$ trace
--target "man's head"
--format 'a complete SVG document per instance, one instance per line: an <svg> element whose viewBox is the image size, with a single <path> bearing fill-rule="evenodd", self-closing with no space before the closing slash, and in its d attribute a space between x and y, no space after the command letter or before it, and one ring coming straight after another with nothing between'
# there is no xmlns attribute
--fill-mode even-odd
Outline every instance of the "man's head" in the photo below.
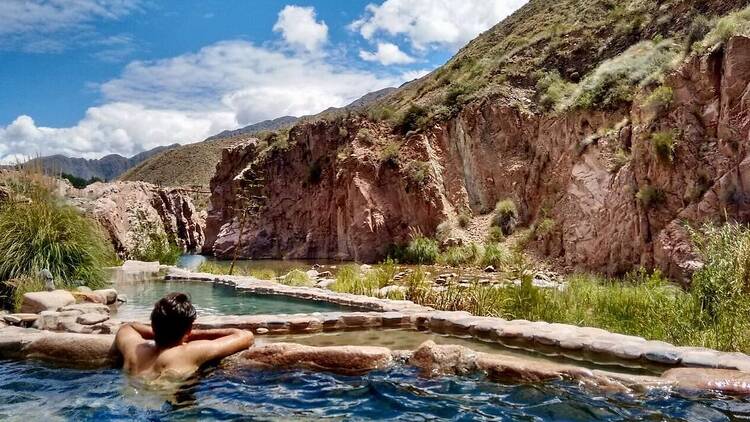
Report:
<svg viewBox="0 0 750 422"><path fill-rule="evenodd" d="M192 325L196 318L196 312L187 294L182 293L172 293L157 301L151 314L151 321L155 343L161 347L172 347L181 343L185 337L191 332Z"/></svg>

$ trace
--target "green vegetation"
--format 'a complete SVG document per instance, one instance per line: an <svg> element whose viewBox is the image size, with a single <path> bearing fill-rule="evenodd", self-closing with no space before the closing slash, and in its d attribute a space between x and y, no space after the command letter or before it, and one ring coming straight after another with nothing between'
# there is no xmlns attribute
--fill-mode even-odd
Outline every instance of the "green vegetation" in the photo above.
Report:
<svg viewBox="0 0 750 422"><path fill-rule="evenodd" d="M734 35L746 34L750 34L750 6L719 19L714 26L708 33L703 40L695 45L695 49L701 52L708 50L718 44L725 43Z"/></svg>
<svg viewBox="0 0 750 422"><path fill-rule="evenodd" d="M407 165L405 169L408 181L410 185L417 188L421 188L425 186L429 180L430 174L430 166L428 162L420 161L410 161Z"/></svg>
<svg viewBox="0 0 750 422"><path fill-rule="evenodd" d="M411 131L417 130L423 127L427 120L429 114L426 108L413 104L402 115L397 125L400 132L406 134Z"/></svg>
<svg viewBox="0 0 750 422"><path fill-rule="evenodd" d="M654 90L646 97L645 101L645 105L650 108L654 110L660 110L666 107L672 103L674 95L673 89L668 86L662 85Z"/></svg>
<svg viewBox="0 0 750 422"><path fill-rule="evenodd" d="M394 247L389 256L394 261L405 264L418 264L431 265L437 262L440 254L439 247L436 240L425 237L421 233L417 232L412 235L412 239L408 244Z"/></svg>
<svg viewBox="0 0 750 422"><path fill-rule="evenodd" d="M676 145L675 136L675 131L660 131L652 134L651 141L655 152L658 158L663 162L669 163L673 162Z"/></svg>
<svg viewBox="0 0 750 422"><path fill-rule="evenodd" d="M312 282L306 272L296 269L291 271L282 278L279 281L283 284L290 286L311 286Z"/></svg>
<svg viewBox="0 0 750 422"><path fill-rule="evenodd" d="M501 228L503 235L509 235L513 233L518 215L517 209L515 203L509 199L499 201L496 205L492 221L492 226Z"/></svg>
<svg viewBox="0 0 750 422"><path fill-rule="evenodd" d="M496 226L492 226L491 228L490 226L489 232L487 238L487 243L499 243L504 241L505 240L505 236L501 228Z"/></svg>
<svg viewBox="0 0 750 422"><path fill-rule="evenodd" d="M546 73L540 78L536 85L539 105L545 110L551 111L560 109L564 104L565 100L571 96L575 90L576 84L563 80L558 71L554 71Z"/></svg>
<svg viewBox="0 0 750 422"><path fill-rule="evenodd" d="M61 176L64 179L69 181L73 187L78 189L82 189L86 187L91 184L98 182L102 182L102 180L96 177L93 177L87 180L70 174L63 173Z"/></svg>
<svg viewBox="0 0 750 422"><path fill-rule="evenodd" d="M665 198L665 194L660 188L649 185L646 185L639 190L636 195L636 199L642 204L644 208L649 209L654 207L664 202Z"/></svg>
<svg viewBox="0 0 750 422"><path fill-rule="evenodd" d="M277 274L274 270L266 268L253 268L241 266L234 268L233 275L254 277L263 280L272 280L276 278ZM204 261L197 269L198 272L220 275L228 275L230 266L227 264L223 265L210 261Z"/></svg>
<svg viewBox="0 0 750 422"><path fill-rule="evenodd" d="M672 65L679 52L679 47L669 39L656 43L647 40L631 47L619 56L603 62L592 72L581 81L573 92L568 102L569 107L586 109L595 108L610 109L631 101L637 88L645 86L660 81L663 75Z"/></svg>
<svg viewBox="0 0 750 422"><path fill-rule="evenodd" d="M355 265L347 265L340 268L336 275L336 282L330 288L334 291L370 296L375 296L380 286L377 278L372 276L366 275L364 277L360 274L359 267Z"/></svg>
<svg viewBox="0 0 750 422"><path fill-rule="evenodd" d="M492 266L498 270L503 270L508 269L508 267L514 259L513 254L503 245L498 243L486 245L480 262L480 266Z"/></svg>
<svg viewBox="0 0 750 422"><path fill-rule="evenodd" d="M53 275L57 287L63 288L76 285L81 282L85 285L94 288L100 288L107 284L103 267L116 265L116 257L109 241L98 223L88 218L53 194L48 187L38 183L33 175L23 175L8 183L23 192L24 200L13 198L0 206L0 292L0 302L9 307L26 292L40 287L39 272L47 268Z"/></svg>
<svg viewBox="0 0 750 422"><path fill-rule="evenodd" d="M480 260L482 258L483 250L480 246L474 243L462 246L454 246L441 253L437 261L442 264L454 267L462 267L475 266Z"/></svg>
<svg viewBox="0 0 750 422"><path fill-rule="evenodd" d="M610 163L609 170L612 173L617 173L619 170L630 162L632 157L625 149L621 148L617 148L612 156Z"/></svg>
<svg viewBox="0 0 750 422"><path fill-rule="evenodd" d="M381 163L395 168L399 165L400 149L401 145L395 142L390 141L392 142L388 142L382 150L380 155Z"/></svg>
<svg viewBox="0 0 750 422"><path fill-rule="evenodd" d="M459 227L464 228L464 229L468 227L471 221L471 215L469 211L463 211L458 215L458 219L457 219Z"/></svg>
<svg viewBox="0 0 750 422"><path fill-rule="evenodd" d="M183 251L177 244L175 240L166 233L154 222L149 220L143 212L137 214L137 223L133 225L132 229L133 235L136 239L135 246L127 258L140 261L151 262L156 261L166 265L173 265L177 263Z"/></svg>

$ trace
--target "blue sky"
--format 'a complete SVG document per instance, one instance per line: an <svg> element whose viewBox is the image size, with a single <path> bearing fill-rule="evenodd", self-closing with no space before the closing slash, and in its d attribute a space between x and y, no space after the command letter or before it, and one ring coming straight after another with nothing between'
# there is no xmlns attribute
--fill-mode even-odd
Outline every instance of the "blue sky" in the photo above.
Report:
<svg viewBox="0 0 750 422"><path fill-rule="evenodd" d="M332 106L341 106L373 90L397 85L420 76L445 62L457 49L522 5L525 0L389 0L367 1L179 0L1 0L0 5L0 162L36 155L62 154L95 158L111 152L130 155L162 144L197 142L217 132L284 115L312 114Z"/></svg>

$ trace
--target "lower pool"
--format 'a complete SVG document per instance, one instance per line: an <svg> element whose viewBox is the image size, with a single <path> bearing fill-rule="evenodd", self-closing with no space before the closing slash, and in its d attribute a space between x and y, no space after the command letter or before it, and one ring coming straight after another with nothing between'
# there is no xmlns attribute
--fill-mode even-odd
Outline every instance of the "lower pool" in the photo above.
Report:
<svg viewBox="0 0 750 422"><path fill-rule="evenodd" d="M720 395L688 396L657 389L639 397L622 394L595 394L573 383L559 382L536 384L500 384L469 377L420 378L414 370L406 367L374 372L364 376L346 376L298 370L209 369L192 381L170 392L149 390L132 382L118 370L80 370L52 367L32 362L0 362L0 421L59 420L87 421L138 420L377 420L440 420L611 421L651 420L688 421L723 421L750 418L750 400Z"/></svg>
<svg viewBox="0 0 750 422"><path fill-rule="evenodd" d="M204 282L184 281L166 281L160 280L115 283L114 287L118 292L127 296L127 303L120 305L113 316L119 319L127 320L148 318L155 302L167 294L173 292L183 292L189 294L199 316L220 315L240 315L283 314L346 311L361 311L361 309L342 306L321 301L303 300L277 295L263 295L239 291L231 287Z"/></svg>

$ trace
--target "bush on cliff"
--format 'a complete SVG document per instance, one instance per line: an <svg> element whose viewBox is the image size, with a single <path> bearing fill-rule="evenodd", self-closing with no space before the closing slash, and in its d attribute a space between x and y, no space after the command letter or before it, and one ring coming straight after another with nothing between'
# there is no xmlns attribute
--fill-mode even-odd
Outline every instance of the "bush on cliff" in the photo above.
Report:
<svg viewBox="0 0 750 422"><path fill-rule="evenodd" d="M499 201L496 205L492 221L492 226L501 228L503 234L507 236L513 233L517 222L518 214L517 208L514 202L509 199Z"/></svg>
<svg viewBox="0 0 750 422"><path fill-rule="evenodd" d="M26 199L8 201L0 207L0 280L5 286L6 301L8 292L13 291L18 293L35 286L30 280L35 280L42 269L49 269L58 287L72 286L79 281L92 288L99 288L105 286L106 280L103 268L115 264L116 259L111 244L97 222L86 217L75 208L66 204L43 187L39 186L25 191Z"/></svg>
<svg viewBox="0 0 750 422"><path fill-rule="evenodd" d="M730 14L719 19L714 26L708 33L703 40L695 45L695 49L700 52L704 52L718 44L725 43L733 36L742 34L745 35L750 34L750 6L742 10Z"/></svg>

